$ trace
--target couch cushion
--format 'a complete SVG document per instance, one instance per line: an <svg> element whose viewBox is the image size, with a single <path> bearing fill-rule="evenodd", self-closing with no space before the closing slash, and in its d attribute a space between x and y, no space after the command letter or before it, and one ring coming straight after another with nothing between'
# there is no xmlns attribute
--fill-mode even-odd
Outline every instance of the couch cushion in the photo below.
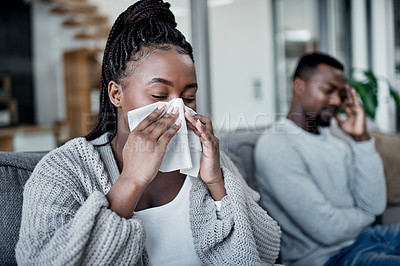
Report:
<svg viewBox="0 0 400 266"><path fill-rule="evenodd" d="M15 246L18 239L22 209L23 193L23 188L26 181L39 161L47 152L30 153L0 152L0 236L0 265L12 265L16 264L15 255Z"/></svg>
<svg viewBox="0 0 400 266"><path fill-rule="evenodd" d="M222 134L218 135L220 142L220 149L226 153L231 159L238 169L249 186L256 190L255 183L254 154L253 154L256 142L260 136L264 133L265 129L259 129L261 130L245 131L239 131Z"/></svg>
<svg viewBox="0 0 400 266"><path fill-rule="evenodd" d="M375 144L377 152L381 155L383 161L386 180L387 188L387 200L389 204L400 204L400 140L400 134L391 135L378 132L371 132L371 134L375 139Z"/></svg>

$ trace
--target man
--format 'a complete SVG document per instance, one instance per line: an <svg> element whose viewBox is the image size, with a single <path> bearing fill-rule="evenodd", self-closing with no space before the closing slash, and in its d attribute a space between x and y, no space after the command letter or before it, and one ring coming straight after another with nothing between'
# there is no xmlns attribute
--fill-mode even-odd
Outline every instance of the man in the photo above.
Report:
<svg viewBox="0 0 400 266"><path fill-rule="evenodd" d="M345 77L343 65L328 55L313 52L301 58L294 75L293 84L293 98L288 116L275 123L268 133L260 137L255 150L256 172L259 191L262 196L261 203L282 227L282 257L284 265L400 265L400 224L389 226L370 226L386 207L386 189L381 158L375 150L374 139L370 137L366 128L365 113L358 100L355 90L349 88ZM341 133L341 138L334 136L330 120L339 126L335 131ZM338 115L339 106L345 111L345 119Z"/></svg>

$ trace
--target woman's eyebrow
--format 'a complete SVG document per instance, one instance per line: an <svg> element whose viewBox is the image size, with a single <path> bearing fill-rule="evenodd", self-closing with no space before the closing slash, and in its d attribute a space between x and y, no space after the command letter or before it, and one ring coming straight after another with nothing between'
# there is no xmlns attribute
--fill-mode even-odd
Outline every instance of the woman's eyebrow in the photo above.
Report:
<svg viewBox="0 0 400 266"><path fill-rule="evenodd" d="M196 83L192 83L187 85L184 87L184 90L192 88L196 88L197 89L198 88L198 84Z"/></svg>
<svg viewBox="0 0 400 266"><path fill-rule="evenodd" d="M161 83L172 87L175 85L170 81L166 80L162 78L154 78L152 79L146 83L146 86L156 83ZM197 89L198 88L198 84L196 83L192 83L187 85L183 88L186 90L186 89L195 88Z"/></svg>
<svg viewBox="0 0 400 266"><path fill-rule="evenodd" d="M161 83L169 86L173 86L174 84L171 82L162 78L154 78L152 79L146 83L146 86L156 83Z"/></svg>

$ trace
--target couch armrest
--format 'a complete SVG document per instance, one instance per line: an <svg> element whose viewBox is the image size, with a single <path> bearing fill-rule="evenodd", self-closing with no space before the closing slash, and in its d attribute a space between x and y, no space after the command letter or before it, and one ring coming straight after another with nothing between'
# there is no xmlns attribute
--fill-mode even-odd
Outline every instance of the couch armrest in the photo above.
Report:
<svg viewBox="0 0 400 266"><path fill-rule="evenodd" d="M23 188L27 180L30 176L34 168L39 161L47 152L31 152L27 153L11 152L0 152L0 236L0 265L16 265L15 254L15 246L18 240L22 208L23 194Z"/></svg>

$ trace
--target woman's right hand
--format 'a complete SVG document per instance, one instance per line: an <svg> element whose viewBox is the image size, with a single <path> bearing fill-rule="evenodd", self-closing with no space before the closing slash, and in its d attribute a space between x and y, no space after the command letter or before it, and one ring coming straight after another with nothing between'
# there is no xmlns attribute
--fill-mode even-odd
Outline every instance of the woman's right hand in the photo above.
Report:
<svg viewBox="0 0 400 266"><path fill-rule="evenodd" d="M138 125L129 135L122 151L123 167L121 174L106 196L109 202L109 208L122 217L130 218L145 188L154 178L157 174L161 165L167 146L170 141L180 128L182 122L179 120L173 125L178 115L178 109L170 107L164 115L159 119L158 118L164 110L165 104L156 109L142 121Z"/></svg>
<svg viewBox="0 0 400 266"><path fill-rule="evenodd" d="M157 108L142 121L137 126L129 135L122 152L123 164L123 169L121 175L129 176L133 182L146 185L152 181L158 172L160 167L168 144L172 138L180 128L181 122L180 120L173 125L172 125L178 116L178 108L170 106L166 113L159 119L157 118L161 115L165 108L165 104L160 104Z"/></svg>

